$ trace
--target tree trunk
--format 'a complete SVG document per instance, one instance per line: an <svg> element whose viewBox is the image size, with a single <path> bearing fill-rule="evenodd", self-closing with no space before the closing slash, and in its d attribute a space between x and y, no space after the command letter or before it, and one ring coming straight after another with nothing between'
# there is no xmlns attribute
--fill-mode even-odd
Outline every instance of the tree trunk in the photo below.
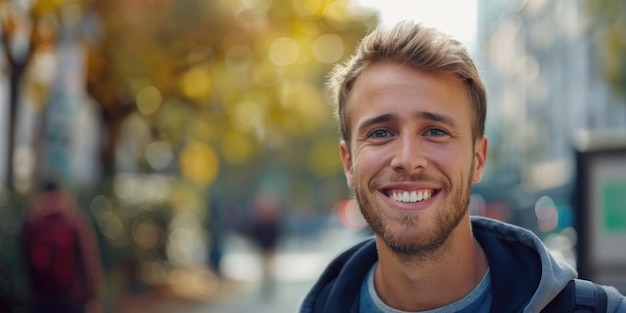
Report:
<svg viewBox="0 0 626 313"><path fill-rule="evenodd" d="M14 167L13 163L16 138L16 123L19 100L19 95L21 80L26 67L24 64L12 64L10 70L9 93L9 121L8 138L6 150L6 178L7 176L6 186L9 192L13 192L15 188L14 183Z"/></svg>

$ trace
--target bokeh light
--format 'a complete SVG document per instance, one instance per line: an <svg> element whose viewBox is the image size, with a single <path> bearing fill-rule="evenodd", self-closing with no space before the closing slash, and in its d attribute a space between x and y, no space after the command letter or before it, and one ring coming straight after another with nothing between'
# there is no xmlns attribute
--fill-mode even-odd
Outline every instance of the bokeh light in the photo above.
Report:
<svg viewBox="0 0 626 313"><path fill-rule="evenodd" d="M219 169L219 160L215 151L208 145L199 141L191 141L185 145L180 156L180 168L182 175L194 183L200 186L206 186L212 183L217 177Z"/></svg>
<svg viewBox="0 0 626 313"><path fill-rule="evenodd" d="M554 202L550 197L546 196L540 197L535 204L535 212L539 229L543 232L549 232L553 230L557 227L558 223L559 215L557 208Z"/></svg>
<svg viewBox="0 0 626 313"><path fill-rule="evenodd" d="M333 34L324 34L316 39L313 45L313 54L318 61L324 63L331 64L335 63L339 61L343 58L344 52L344 43L340 36Z"/></svg>
<svg viewBox="0 0 626 313"><path fill-rule="evenodd" d="M104 236L113 247L124 247L128 245L130 241L127 232L124 221L118 215L111 211L107 211L102 214L102 218L100 224L100 228Z"/></svg>
<svg viewBox="0 0 626 313"><path fill-rule="evenodd" d="M146 148L145 154L147 162L150 166L156 170L161 170L165 168L173 161L174 155L171 147L169 143L165 141L157 141L149 144Z"/></svg>
<svg viewBox="0 0 626 313"><path fill-rule="evenodd" d="M347 228L353 230L359 230L363 229L368 226L368 224L361 212L356 199L353 198L340 201L336 206L337 214L339 220L342 225Z"/></svg>
<svg viewBox="0 0 626 313"><path fill-rule="evenodd" d="M207 245L204 239L205 237L201 230L202 229L201 220L192 212L186 211L184 212L177 212L173 217L170 224L169 234L166 246L166 251L168 258L174 265L181 266L188 266L205 262Z"/></svg>
<svg viewBox="0 0 626 313"><path fill-rule="evenodd" d="M137 94L136 99L137 106L139 111L144 115L149 116L155 113L159 108L161 106L162 96L158 89L153 86L147 86L139 90Z"/></svg>
<svg viewBox="0 0 626 313"><path fill-rule="evenodd" d="M275 64L279 66L285 66L289 65L293 63L298 59L299 53L299 49L298 42L292 38L288 37L281 37L276 39L271 43L269 51L269 57L271 61Z"/></svg>
<svg viewBox="0 0 626 313"><path fill-rule="evenodd" d="M96 221L102 221L105 217L105 213L109 212L113 210L113 204L111 200L104 195L96 195L91 201L89 208L91 212L96 219Z"/></svg>
<svg viewBox="0 0 626 313"><path fill-rule="evenodd" d="M158 247L164 237L164 231L160 226L149 219L143 219L139 222L132 229L132 234L134 242L139 248L147 250L152 250Z"/></svg>
<svg viewBox="0 0 626 313"><path fill-rule="evenodd" d="M145 174L119 173L114 175L112 187L113 191L117 198L125 204L134 205L142 205L150 207L150 205L159 204L165 201L169 196L171 185L169 177L161 174Z"/></svg>
<svg viewBox="0 0 626 313"><path fill-rule="evenodd" d="M182 89L184 95L197 101L201 101L209 97L212 90L211 68L209 64L204 63L193 67L187 71L185 73L180 80Z"/></svg>

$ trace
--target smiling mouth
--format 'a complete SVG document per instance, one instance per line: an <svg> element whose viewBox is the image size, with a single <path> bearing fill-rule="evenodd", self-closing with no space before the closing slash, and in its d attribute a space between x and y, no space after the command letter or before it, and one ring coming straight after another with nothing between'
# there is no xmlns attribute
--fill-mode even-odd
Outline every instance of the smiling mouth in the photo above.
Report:
<svg viewBox="0 0 626 313"><path fill-rule="evenodd" d="M426 200L432 197L437 191L433 189L421 189L413 191L397 190L387 190L386 193L387 196L395 201L399 202L410 203L414 203Z"/></svg>

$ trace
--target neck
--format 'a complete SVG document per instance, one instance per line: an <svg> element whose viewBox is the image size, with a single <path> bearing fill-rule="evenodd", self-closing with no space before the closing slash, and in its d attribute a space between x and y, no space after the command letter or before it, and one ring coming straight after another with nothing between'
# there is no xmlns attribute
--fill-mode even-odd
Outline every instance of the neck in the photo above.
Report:
<svg viewBox="0 0 626 313"><path fill-rule="evenodd" d="M459 300L471 292L479 283L487 271L488 265L483 249L473 236L471 232L469 217L466 217L453 232L443 246L428 257L412 258L396 255L377 237L377 243L379 258L379 262L375 272L375 284L378 294L385 303L396 309L406 311L420 311L429 310L441 307Z"/></svg>

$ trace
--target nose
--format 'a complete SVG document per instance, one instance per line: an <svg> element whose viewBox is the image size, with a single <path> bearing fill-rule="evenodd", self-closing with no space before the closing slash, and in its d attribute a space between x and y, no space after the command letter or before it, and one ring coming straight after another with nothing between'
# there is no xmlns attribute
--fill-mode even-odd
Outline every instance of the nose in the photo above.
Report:
<svg viewBox="0 0 626 313"><path fill-rule="evenodd" d="M394 144L393 157L391 161L391 167L396 171L408 174L413 174L423 170L427 165L425 146L420 140L419 135L406 133L406 134L401 136Z"/></svg>

